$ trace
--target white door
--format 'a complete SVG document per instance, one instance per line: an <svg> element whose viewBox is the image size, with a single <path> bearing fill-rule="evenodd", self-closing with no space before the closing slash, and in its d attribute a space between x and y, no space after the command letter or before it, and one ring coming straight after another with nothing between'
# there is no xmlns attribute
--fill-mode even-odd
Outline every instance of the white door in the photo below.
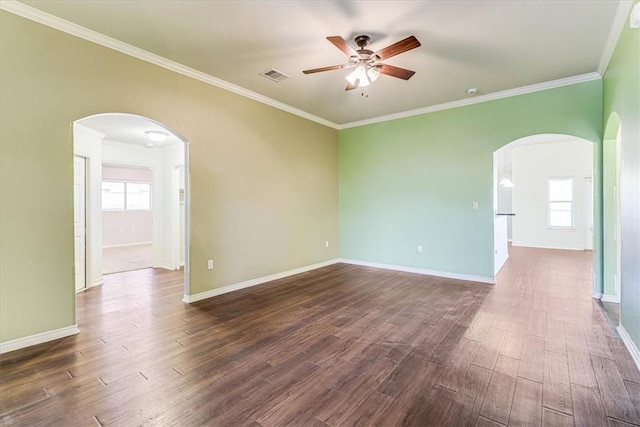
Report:
<svg viewBox="0 0 640 427"><path fill-rule="evenodd" d="M85 262L85 224L86 220L85 209L85 158L76 156L74 158L74 238L75 260L75 287L76 291L84 289L86 285Z"/></svg>
<svg viewBox="0 0 640 427"><path fill-rule="evenodd" d="M584 192L585 208L585 246L584 246L586 250L593 250L593 241L594 237L593 232L593 212L594 208L593 203L593 182L592 177L586 177L585 180Z"/></svg>

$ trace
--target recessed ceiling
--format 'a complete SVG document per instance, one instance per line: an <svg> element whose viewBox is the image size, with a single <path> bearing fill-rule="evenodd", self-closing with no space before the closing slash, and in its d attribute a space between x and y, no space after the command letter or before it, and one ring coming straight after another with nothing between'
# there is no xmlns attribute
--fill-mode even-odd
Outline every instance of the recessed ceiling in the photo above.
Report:
<svg viewBox="0 0 640 427"><path fill-rule="evenodd" d="M620 0L576 0L368 1L90 1L79 0L54 1L22 1L30 6L231 83L337 124L343 124L469 98L467 88L474 87L480 95L596 72L604 52ZM326 40L326 36L340 36L351 42L357 34L371 35L370 49L376 50L414 34L423 46L390 59L384 63L417 71L409 81L384 76L367 88L368 97L361 96L363 90L345 91L347 69L304 76L301 70L345 63L346 56ZM258 74L273 68L292 78L276 83Z"/></svg>

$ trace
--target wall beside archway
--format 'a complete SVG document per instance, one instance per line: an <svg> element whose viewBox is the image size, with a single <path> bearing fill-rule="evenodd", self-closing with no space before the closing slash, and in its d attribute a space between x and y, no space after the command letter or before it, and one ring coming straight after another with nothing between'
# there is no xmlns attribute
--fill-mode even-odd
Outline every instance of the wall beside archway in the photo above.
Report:
<svg viewBox="0 0 640 427"><path fill-rule="evenodd" d="M563 134L575 136L594 143L594 182L596 197L593 204L599 207L601 126L601 81L584 83L463 107L344 130L340 130L340 258L358 262L406 268L455 277L492 281L494 267L492 182L493 152L510 142L526 136L540 134ZM601 264L596 258L594 265L597 281L600 274ZM596 230L595 249L600 246L600 231ZM595 210L594 223L599 224L601 211Z"/></svg>
<svg viewBox="0 0 640 427"><path fill-rule="evenodd" d="M190 143L191 213L190 281L192 294L335 259L338 255L337 136L336 130L271 107L2 11L0 15L0 67L1 169L0 302L0 344L47 332L49 339L74 332L76 320L73 269L73 121L101 112L118 111L149 117L181 132ZM215 269L207 270L207 259L214 259Z"/></svg>

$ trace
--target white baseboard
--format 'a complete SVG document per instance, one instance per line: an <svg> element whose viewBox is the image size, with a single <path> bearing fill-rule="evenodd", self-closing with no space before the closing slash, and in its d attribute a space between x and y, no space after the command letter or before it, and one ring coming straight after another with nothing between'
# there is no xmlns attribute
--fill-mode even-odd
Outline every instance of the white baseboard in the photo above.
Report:
<svg viewBox="0 0 640 427"><path fill-rule="evenodd" d="M478 276L463 274L446 272L402 266L384 264L341 258L339 262L350 264L365 266L390 270L414 273L419 274L440 277L454 279L492 284L495 284L495 278L493 277Z"/></svg>
<svg viewBox="0 0 640 427"><path fill-rule="evenodd" d="M616 303L620 304L620 300L619 296L606 294L601 294L601 298L600 296L601 301L606 302Z"/></svg>
<svg viewBox="0 0 640 427"><path fill-rule="evenodd" d="M88 285L81 289L77 290L76 289L76 293L83 292L97 286L103 285L104 283L104 278L102 277L99 279L98 279L91 284Z"/></svg>
<svg viewBox="0 0 640 427"><path fill-rule="evenodd" d="M603 295L601 292L592 291L591 295L593 299L602 299Z"/></svg>
<svg viewBox="0 0 640 427"><path fill-rule="evenodd" d="M495 271L494 276L498 274L501 269L506 263L509 257L508 252L507 255L502 261L497 269L495 269Z"/></svg>
<svg viewBox="0 0 640 427"><path fill-rule="evenodd" d="M160 264L159 268L161 268L169 270L174 271L179 269L179 267L176 267L172 265L166 264ZM157 268L159 267L155 267L153 268Z"/></svg>
<svg viewBox="0 0 640 427"><path fill-rule="evenodd" d="M617 330L622 340L629 351L638 369L640 370L640 351L629 335L625 329L622 324L618 324Z"/></svg>
<svg viewBox="0 0 640 427"><path fill-rule="evenodd" d="M524 247L540 249L551 249L562 250L579 251L583 251L586 249L582 248L570 248L562 247L544 246L525 244L512 242L512 246L517 247Z"/></svg>
<svg viewBox="0 0 640 427"><path fill-rule="evenodd" d="M146 241L144 242L140 242L124 244L112 245L107 245L103 246L103 249L114 248L118 248L135 246L146 245L151 245L153 241Z"/></svg>
<svg viewBox="0 0 640 427"><path fill-rule="evenodd" d="M77 325L73 325L68 327L58 329L37 334L0 343L0 354L7 353L27 347L51 341L73 335L79 333Z"/></svg>
<svg viewBox="0 0 640 427"><path fill-rule="evenodd" d="M319 268L338 263L338 258L310 265L271 275L253 279L211 290L192 295L184 295L183 302L188 303L192 303L216 296L224 294L246 288L259 285L264 283L309 271Z"/></svg>

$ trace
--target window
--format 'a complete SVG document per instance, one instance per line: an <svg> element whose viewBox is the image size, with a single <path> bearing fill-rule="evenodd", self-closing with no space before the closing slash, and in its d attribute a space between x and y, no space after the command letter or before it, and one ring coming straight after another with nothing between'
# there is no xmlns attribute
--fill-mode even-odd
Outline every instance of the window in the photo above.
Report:
<svg viewBox="0 0 640 427"><path fill-rule="evenodd" d="M102 207L103 211L115 211L124 210L125 206L125 183L121 182L102 182Z"/></svg>
<svg viewBox="0 0 640 427"><path fill-rule="evenodd" d="M102 211L146 210L151 210L151 185L143 183L119 182L109 181L102 181Z"/></svg>
<svg viewBox="0 0 640 427"><path fill-rule="evenodd" d="M574 182L573 178L548 178L548 225L551 227L556 227L569 228L573 227L573 186Z"/></svg>
<svg viewBox="0 0 640 427"><path fill-rule="evenodd" d="M151 210L151 205L150 184L130 183L126 183L126 210Z"/></svg>

